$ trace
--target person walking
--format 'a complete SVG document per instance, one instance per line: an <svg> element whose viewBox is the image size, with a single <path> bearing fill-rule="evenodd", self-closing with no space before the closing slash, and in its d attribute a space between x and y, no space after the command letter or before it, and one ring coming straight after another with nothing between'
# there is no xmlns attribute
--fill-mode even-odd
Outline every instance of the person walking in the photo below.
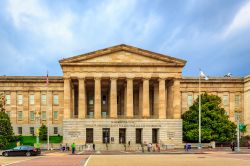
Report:
<svg viewBox="0 0 250 166"><path fill-rule="evenodd" d="M95 151L95 143L93 143L93 151Z"/></svg>
<svg viewBox="0 0 250 166"><path fill-rule="evenodd" d="M72 143L71 147L72 149L72 154L75 154L75 143Z"/></svg>
<svg viewBox="0 0 250 166"><path fill-rule="evenodd" d="M142 153L144 153L144 145L145 144L141 143Z"/></svg>

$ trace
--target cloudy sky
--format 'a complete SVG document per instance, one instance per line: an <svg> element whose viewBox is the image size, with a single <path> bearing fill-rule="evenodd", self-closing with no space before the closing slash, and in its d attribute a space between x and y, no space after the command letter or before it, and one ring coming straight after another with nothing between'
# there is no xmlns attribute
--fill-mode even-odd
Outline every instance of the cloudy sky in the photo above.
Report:
<svg viewBox="0 0 250 166"><path fill-rule="evenodd" d="M222 76L229 72L236 76L245 76L250 74L250 1L244 0L133 0L52 0L0 0L0 23L0 75L21 75L25 76L34 75L45 75L48 69L50 75L62 75L58 60L80 54L120 44L122 43L187 60L183 73L184 76L194 76L198 75L198 69L202 68L204 72L211 76Z"/></svg>

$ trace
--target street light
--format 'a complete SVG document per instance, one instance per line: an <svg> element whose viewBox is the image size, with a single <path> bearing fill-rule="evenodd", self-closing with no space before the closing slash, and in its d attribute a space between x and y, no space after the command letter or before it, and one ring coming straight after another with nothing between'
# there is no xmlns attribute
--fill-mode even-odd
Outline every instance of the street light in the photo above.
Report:
<svg viewBox="0 0 250 166"><path fill-rule="evenodd" d="M205 78L205 80L208 80L208 78L204 73L204 72L200 70L199 79L199 142L198 149L201 149L202 148L201 143L201 97L200 88L201 82L201 78Z"/></svg>
<svg viewBox="0 0 250 166"><path fill-rule="evenodd" d="M237 122L237 152L240 152L240 130L239 126L240 120L240 113L239 112L235 112L235 118Z"/></svg>
<svg viewBox="0 0 250 166"><path fill-rule="evenodd" d="M40 119L40 115L38 111L36 111L35 120L36 118L36 143L38 147L39 145L39 126L40 122L39 124Z"/></svg>

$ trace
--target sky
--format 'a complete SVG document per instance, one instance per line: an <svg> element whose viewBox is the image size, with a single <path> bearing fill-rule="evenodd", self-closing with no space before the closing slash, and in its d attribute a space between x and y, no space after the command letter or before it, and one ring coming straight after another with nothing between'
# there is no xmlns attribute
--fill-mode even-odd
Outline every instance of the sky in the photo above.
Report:
<svg viewBox="0 0 250 166"><path fill-rule="evenodd" d="M62 71L58 61L61 59L109 47L120 44L125 44L186 60L187 63L183 70L183 76L198 76L200 67L208 76L223 76L228 73L232 73L235 76L243 77L250 74L250 0L147 0L52 0L0 0L0 75L15 76L44 76L48 70L49 75L58 76L62 76Z"/></svg>

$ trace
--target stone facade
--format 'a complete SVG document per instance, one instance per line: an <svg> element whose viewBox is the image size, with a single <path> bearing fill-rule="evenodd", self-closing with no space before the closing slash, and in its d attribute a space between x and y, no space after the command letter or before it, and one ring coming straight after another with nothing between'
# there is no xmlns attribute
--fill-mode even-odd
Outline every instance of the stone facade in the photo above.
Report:
<svg viewBox="0 0 250 166"><path fill-rule="evenodd" d="M18 77L0 76L0 92L4 93L6 97L6 112L9 114L16 134L30 135L32 127L36 128L42 123L49 124L50 128L50 135L59 134L64 136L64 143L76 142L78 144L92 143L94 142L101 148L105 141L114 148L128 141L132 144L138 144L145 142L180 145L182 142L182 125L181 114L188 110L188 108L198 96L198 78L182 77L182 69L185 65L186 61L168 56L125 45L116 46L65 59L59 60L63 73L63 77L49 77L49 83L48 88L45 83L46 77ZM229 116L230 120L234 121L234 112L241 112L241 121L248 125L250 124L250 109L249 98L250 76L243 78L227 77L210 78L208 81L202 80L201 85L201 92L218 95L222 98L222 105ZM22 133L19 131L22 126Z"/></svg>

